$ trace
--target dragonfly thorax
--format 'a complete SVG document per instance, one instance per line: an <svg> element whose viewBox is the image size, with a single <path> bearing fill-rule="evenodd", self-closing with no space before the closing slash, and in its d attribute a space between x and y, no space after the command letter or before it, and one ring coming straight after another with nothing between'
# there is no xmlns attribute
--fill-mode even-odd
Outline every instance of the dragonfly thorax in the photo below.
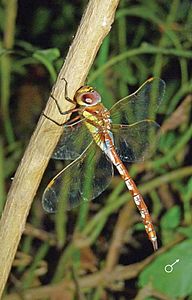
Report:
<svg viewBox="0 0 192 300"><path fill-rule="evenodd" d="M87 127L88 127L91 132L94 131L105 132L111 129L111 123L110 114L108 110L100 103L90 107L85 107L83 110L82 114L83 116L86 120L85 122Z"/></svg>

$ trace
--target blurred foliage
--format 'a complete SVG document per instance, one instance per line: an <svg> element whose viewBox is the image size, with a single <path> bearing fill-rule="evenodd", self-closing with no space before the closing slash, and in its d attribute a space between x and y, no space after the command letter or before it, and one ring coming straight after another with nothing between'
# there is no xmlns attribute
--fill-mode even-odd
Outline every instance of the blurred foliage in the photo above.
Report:
<svg viewBox="0 0 192 300"><path fill-rule="evenodd" d="M166 81L166 95L158 113L157 118L164 131L156 153L152 160L140 165L133 165L128 169L139 186L150 208L158 236L159 243L162 248L153 259L146 260L152 252L150 242L146 240L144 229L140 224L140 219L134 211L129 217L131 223L123 237L119 251L117 265L105 278L100 271L104 270L108 259L114 229L118 227L121 206L124 210L129 196L124 184L116 175L109 190L102 195L99 200L84 205L66 214L47 215L42 211L40 199L47 182L61 165L60 161L55 165L51 162L35 200L14 263L5 294L4 299L25 299L33 290L33 299L170 299L192 299L191 235L192 223L191 201L192 197L192 171L191 160L192 120L191 116L192 98L192 8L190 0L179 1L151 0L129 1L121 0L112 29L99 51L88 77L88 82L97 88L102 95L104 104L109 107L119 99L138 88L146 79L152 76L160 77ZM26 145L44 106L46 99L74 36L87 2L82 0L46 1L8 1L0 1L0 31L1 35L0 48L0 106L1 127L0 136L0 212L2 212L7 192ZM119 265L135 270L139 262L141 268L131 276L120 276L115 276ZM177 259L181 259L174 267L174 271L170 274L165 273L164 268L166 264L172 264ZM75 292L69 292L68 282L74 282ZM46 285L44 291L39 287Z"/></svg>

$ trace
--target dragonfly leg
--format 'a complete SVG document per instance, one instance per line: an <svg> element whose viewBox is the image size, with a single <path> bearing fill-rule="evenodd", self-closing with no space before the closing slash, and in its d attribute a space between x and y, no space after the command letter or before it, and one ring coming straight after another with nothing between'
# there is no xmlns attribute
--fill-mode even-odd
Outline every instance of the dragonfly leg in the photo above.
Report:
<svg viewBox="0 0 192 300"><path fill-rule="evenodd" d="M74 109L74 108L67 111L62 112L64 111L62 111L60 106L57 100L53 95L52 93L50 96L55 102L60 114L65 115L70 113L74 111L79 111L78 107L77 109ZM74 102L73 103L74 105Z"/></svg>
<svg viewBox="0 0 192 300"><path fill-rule="evenodd" d="M68 126L72 127L76 121L80 119L80 115L77 115L77 116L73 118L64 124L67 126Z"/></svg>
<svg viewBox="0 0 192 300"><path fill-rule="evenodd" d="M42 114L43 116L54 123L59 126L65 126L63 125L67 122L61 123L60 123L50 117L43 113Z"/></svg>
<svg viewBox="0 0 192 300"><path fill-rule="evenodd" d="M80 109L78 108L73 108L63 112L60 107L56 98L51 94L50 96L55 102L59 112L62 115L66 115L71 113L80 111ZM59 126L63 126L66 122L62 123L60 123L50 117L43 113L42 115L46 117L48 119L54 123Z"/></svg>
<svg viewBox="0 0 192 300"><path fill-rule="evenodd" d="M67 125L72 126L74 125L70 123L72 123L78 120L79 118L80 120L80 115L77 116L73 118L68 122L64 122L60 123L50 117L43 113L42 114L42 115L54 123L59 126L65 126L63 125L69 126Z"/></svg>
<svg viewBox="0 0 192 300"><path fill-rule="evenodd" d="M54 100L58 109L60 113L60 114L64 115L70 113L74 111L79 111L77 110L71 109L67 111L63 112L57 100L52 93L51 93L50 97ZM76 101L68 97L67 93L67 89L68 83L65 78L60 79L65 81L65 98L67 101L76 105Z"/></svg>
<svg viewBox="0 0 192 300"><path fill-rule="evenodd" d="M66 79L64 78L62 78L60 79L65 81L65 99L70 102L74 104L76 104L76 102L72 99L68 97L67 89L68 85L68 83Z"/></svg>
<svg viewBox="0 0 192 300"><path fill-rule="evenodd" d="M55 102L59 112L61 115L65 115L75 112L77 112L81 109L77 108L73 108L66 111L62 111L62 110L57 100L52 93L50 96ZM67 94L67 86L68 84L65 78L63 78L61 79L65 81L65 99L70 102L74 104L76 104L76 102L68 97ZM43 117L44 116L48 119L54 123L59 126L63 126L66 122L62 123L60 123L43 113Z"/></svg>
<svg viewBox="0 0 192 300"><path fill-rule="evenodd" d="M67 124L67 122L64 122L60 123L56 121L50 117L43 113L42 114L43 116L54 123L59 126L62 126L67 125L76 121L79 119L80 119L80 116L79 115L70 120ZM68 114L74 112L74 109L69 109L71 110L66 111L66 115L68 112ZM69 125L71 126L74 124Z"/></svg>

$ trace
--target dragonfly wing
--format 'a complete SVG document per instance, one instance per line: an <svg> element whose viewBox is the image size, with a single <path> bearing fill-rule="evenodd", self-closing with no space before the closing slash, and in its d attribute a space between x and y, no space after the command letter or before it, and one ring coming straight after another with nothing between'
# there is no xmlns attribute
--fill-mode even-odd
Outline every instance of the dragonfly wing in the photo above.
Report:
<svg viewBox="0 0 192 300"><path fill-rule="evenodd" d="M86 200L92 199L97 197L107 188L111 181L111 179L113 175L113 166L111 162L105 154L98 146L96 146L93 152L90 148L87 152L86 158L84 160L81 167L81 183L80 190L82 197Z"/></svg>
<svg viewBox="0 0 192 300"><path fill-rule="evenodd" d="M70 164L65 168L57 175L52 179L46 188L43 194L42 201L42 205L45 211L49 213L53 213L57 211L58 209L59 208L64 210L65 209L71 209L69 208L77 205L74 205L80 203L81 199L81 195L79 191L80 179L80 160L77 159ZM73 174L75 173L76 178L75 179L73 183Z"/></svg>
<svg viewBox="0 0 192 300"><path fill-rule="evenodd" d="M165 82L158 78L151 78L144 83L136 92L120 100L115 104L112 107L110 111L111 115L112 123L117 124L132 124L142 120L149 119L154 119L156 112L163 98L165 90Z"/></svg>
<svg viewBox="0 0 192 300"><path fill-rule="evenodd" d="M92 137L89 131L85 125L84 124L83 120L81 120L71 125L65 125L64 127L64 131L52 155L53 160L54 159L63 160L73 160L79 157L91 142L92 141Z"/></svg>
<svg viewBox="0 0 192 300"><path fill-rule="evenodd" d="M114 138L114 142L116 150L119 156L123 161L128 162L136 162L143 161L148 158L154 153L155 147L159 138L160 134L160 126L154 121L148 120L144 120L131 125L113 125L112 130Z"/></svg>
<svg viewBox="0 0 192 300"><path fill-rule="evenodd" d="M109 184L111 180L111 176L113 175L113 167L111 163L104 154L95 143L92 142L85 150L81 155L81 156L71 163L52 179L45 190L43 195L42 202L43 207L47 212L51 213L55 212L59 209L65 209L69 210L77 206L84 201L87 201L95 198L101 194L105 190Z"/></svg>

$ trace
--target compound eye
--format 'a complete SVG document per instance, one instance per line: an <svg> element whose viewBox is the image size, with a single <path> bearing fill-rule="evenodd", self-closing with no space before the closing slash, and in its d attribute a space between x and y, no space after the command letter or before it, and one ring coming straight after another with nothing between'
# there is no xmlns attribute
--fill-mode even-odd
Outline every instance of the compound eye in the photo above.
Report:
<svg viewBox="0 0 192 300"><path fill-rule="evenodd" d="M87 93L82 96L82 100L85 104L92 105L94 101L94 97L91 93Z"/></svg>
<svg viewBox="0 0 192 300"><path fill-rule="evenodd" d="M82 86L76 93L74 97L75 101L80 105L87 106L91 106L95 105L100 102L101 102L101 97L99 93L94 90L94 89L89 86Z"/></svg>
<svg viewBox="0 0 192 300"><path fill-rule="evenodd" d="M82 95L82 100L85 104L90 105L95 105L101 101L101 98L99 94L95 91L87 93L86 93Z"/></svg>

